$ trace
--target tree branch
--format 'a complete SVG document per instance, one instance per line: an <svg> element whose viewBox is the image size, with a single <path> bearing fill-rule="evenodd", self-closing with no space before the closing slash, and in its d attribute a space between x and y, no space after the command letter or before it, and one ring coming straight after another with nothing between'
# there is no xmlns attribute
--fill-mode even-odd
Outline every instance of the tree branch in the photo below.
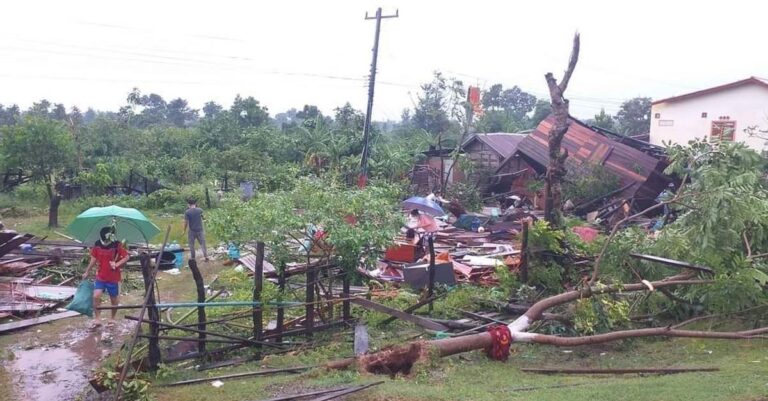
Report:
<svg viewBox="0 0 768 401"><path fill-rule="evenodd" d="M565 72L562 80L559 85L559 89L562 94L566 91L569 82L573 73L578 60L580 47L580 35L577 31L574 36L573 43L572 51L570 57L568 67Z"/></svg>
<svg viewBox="0 0 768 401"><path fill-rule="evenodd" d="M647 337L657 336L670 337L706 338L721 339L749 339L761 334L768 333L768 327L748 331L728 332L717 332L701 331L681 330L668 327L663 327L659 328L653 328L618 331L590 336L580 337L559 337L550 335L532 334L521 337L519 341L560 346L576 346L594 344L615 341L628 338Z"/></svg>
<svg viewBox="0 0 768 401"><path fill-rule="evenodd" d="M684 185L685 187L688 177L687 173L682 181L681 185L674 197L668 200L661 202L635 214L627 217L615 224L609 236L605 241L600 252L596 258L591 278L588 284L591 286L595 284L599 275L600 269L600 265L611 242L623 224L635 218L639 217L664 206L665 205L678 202L682 196Z"/></svg>
<svg viewBox="0 0 768 401"><path fill-rule="evenodd" d="M744 241L746 252L747 253L746 258L751 258L752 254L750 243L745 230L742 234L743 239Z"/></svg>

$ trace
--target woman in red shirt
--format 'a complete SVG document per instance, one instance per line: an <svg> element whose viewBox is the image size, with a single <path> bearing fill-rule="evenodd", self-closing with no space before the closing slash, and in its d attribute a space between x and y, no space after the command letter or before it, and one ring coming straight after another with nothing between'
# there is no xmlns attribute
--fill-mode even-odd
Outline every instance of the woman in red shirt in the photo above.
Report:
<svg viewBox="0 0 768 401"><path fill-rule="evenodd" d="M121 279L121 267L128 261L129 257L127 250L123 247L121 243L113 240L114 232L114 227L103 227L100 232L100 240L96 242L90 253L91 258L82 279L87 279L91 269L94 265L98 264L98 268L94 285L93 302L94 306L94 327L100 326L100 311L98 308L101 303L101 297L104 291L107 291L112 305L116 307L119 303L119 283ZM114 321L117 313L117 309L111 309L111 320Z"/></svg>

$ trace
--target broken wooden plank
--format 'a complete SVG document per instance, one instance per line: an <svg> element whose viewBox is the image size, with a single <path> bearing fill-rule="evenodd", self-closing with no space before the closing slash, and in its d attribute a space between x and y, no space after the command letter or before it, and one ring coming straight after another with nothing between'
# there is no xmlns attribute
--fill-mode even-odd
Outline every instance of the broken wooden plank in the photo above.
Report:
<svg viewBox="0 0 768 401"><path fill-rule="evenodd" d="M418 302L415 304L408 307L402 311L406 313L411 313L416 310L430 303L447 295L447 293L441 293L429 298L427 298ZM394 316L392 316L381 322L381 325L387 325L398 318Z"/></svg>
<svg viewBox="0 0 768 401"><path fill-rule="evenodd" d="M32 326L39 324L53 321L80 315L80 313L73 311L68 311L66 312L52 314L37 318L23 320L18 322L9 323L0 325L0 333L8 332Z"/></svg>
<svg viewBox="0 0 768 401"><path fill-rule="evenodd" d="M209 377L187 380L161 385L163 387L168 387L193 384L218 380L234 379L239 378L259 376L282 373L298 373L313 368L313 366L299 366L295 367L278 369L271 369L239 373L214 377Z"/></svg>
<svg viewBox="0 0 768 401"><path fill-rule="evenodd" d="M714 272L711 268L704 266L696 265L686 262L654 256L634 253L630 253L631 257L639 259L658 263L663 264L667 266L679 268L685 268L693 270L705 272L710 274L714 274Z"/></svg>
<svg viewBox="0 0 768 401"><path fill-rule="evenodd" d="M405 321L412 323L429 330L438 331L446 331L447 327L428 319L413 315L366 299L360 298L352 298L351 302L367 309L370 309L387 314Z"/></svg>
<svg viewBox="0 0 768 401"><path fill-rule="evenodd" d="M670 374L694 372L710 372L719 371L719 368L617 368L613 369L589 368L522 368L521 371L530 373L547 374L635 374L642 373L665 374Z"/></svg>
<svg viewBox="0 0 768 401"><path fill-rule="evenodd" d="M326 395L316 398L309 400L312 401L326 401L330 400L353 393L358 392L371 387L384 383L384 381L376 382L354 387L344 390Z"/></svg>
<svg viewBox="0 0 768 401"><path fill-rule="evenodd" d="M273 398L262 400L259 401L291 401L312 396L321 395L343 391L349 389L349 387L342 387L340 388L328 389L296 394L280 396Z"/></svg>

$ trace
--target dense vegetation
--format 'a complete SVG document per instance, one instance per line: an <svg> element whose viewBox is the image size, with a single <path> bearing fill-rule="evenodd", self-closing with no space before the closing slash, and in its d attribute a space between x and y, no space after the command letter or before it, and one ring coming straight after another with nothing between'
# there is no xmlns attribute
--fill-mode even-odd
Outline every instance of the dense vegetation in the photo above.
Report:
<svg viewBox="0 0 768 401"><path fill-rule="evenodd" d="M24 111L17 106L0 107L1 156L0 165L5 172L19 169L36 183L35 189L21 189L21 196L52 197L55 183L62 181L85 186L87 194L102 195L112 185L121 185L132 171L154 179L171 188L193 185L206 186L214 190L222 186L225 178L230 189L243 181L254 181L260 189L268 191L290 189L298 176L330 176L349 184L358 173L362 148L364 114L347 103L336 108L331 115L325 115L316 106L308 105L272 115L266 106L253 97L236 96L229 108L210 101L200 110L191 108L186 100L178 98L167 101L157 93L144 94L136 88L128 94L125 105L117 111L80 110L42 100ZM415 160L430 147L453 148L472 132L513 132L534 127L550 112L549 104L515 86L507 90L500 84L493 85L482 96L483 116L473 118L468 112L467 87L460 81L436 72L432 80L424 84L413 109L405 109L399 122L374 123L371 139L372 145L370 173L373 180L392 183L405 181ZM637 113L638 99L624 103L616 121L627 121L620 127L610 127L621 131L644 118L643 112Z"/></svg>

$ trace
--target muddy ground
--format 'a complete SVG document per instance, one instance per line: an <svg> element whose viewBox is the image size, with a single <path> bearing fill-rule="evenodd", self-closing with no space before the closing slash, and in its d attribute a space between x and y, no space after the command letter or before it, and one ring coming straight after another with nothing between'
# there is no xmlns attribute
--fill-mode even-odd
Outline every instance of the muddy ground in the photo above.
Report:
<svg viewBox="0 0 768 401"><path fill-rule="evenodd" d="M99 399L89 384L93 369L97 368L110 355L116 352L135 330L135 322L123 319L124 313L119 313L114 327L90 331L91 321L86 317L74 317L35 326L0 336L0 401L93 401ZM158 286L161 291L163 301L169 302L185 299L195 290L189 269L182 269L181 274L173 275L162 273L158 274ZM198 264L207 282L221 267L216 262ZM137 290L126 295L121 293L120 304L134 304L141 303L142 290ZM109 313L103 312L102 319Z"/></svg>
<svg viewBox="0 0 768 401"><path fill-rule="evenodd" d="M0 390L5 400L60 400L64 401L92 399L89 382L92 370L98 367L103 360L120 347L124 338L134 326L130 321L118 320L113 327L104 327L91 331L89 319L84 317L76 317L48 325L39 325L11 335L2 342L10 345L5 348L3 367L12 384Z"/></svg>

